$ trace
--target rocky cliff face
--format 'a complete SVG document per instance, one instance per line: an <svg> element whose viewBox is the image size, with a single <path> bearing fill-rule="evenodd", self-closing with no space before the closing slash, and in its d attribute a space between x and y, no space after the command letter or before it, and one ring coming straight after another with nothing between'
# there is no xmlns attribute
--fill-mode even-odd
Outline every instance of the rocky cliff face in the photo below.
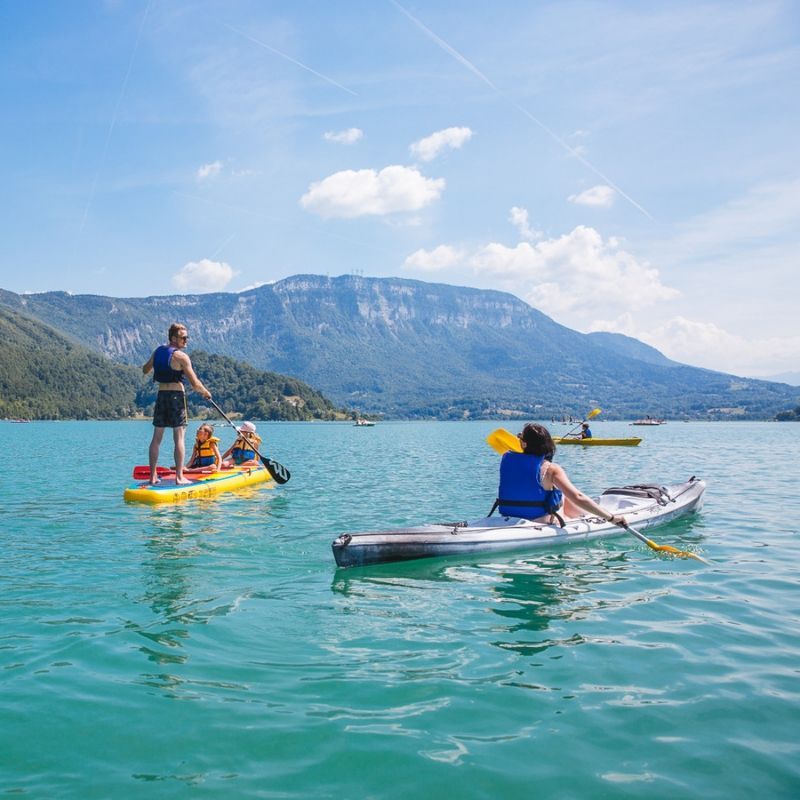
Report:
<svg viewBox="0 0 800 800"><path fill-rule="evenodd" d="M141 364L164 338L170 323L181 320L190 329L191 347L247 361L256 367L298 377L343 405L400 416L433 416L494 415L502 407L529 416L582 412L598 404L612 417L644 414L702 416L712 407L746 407L749 415L769 415L795 401L794 392L786 387L678 365L640 342L612 335L581 334L558 324L511 294L394 278L335 277L300 275L238 294L224 293L138 298L74 296L58 292L22 296L0 290L0 303L48 322L89 347L122 362Z"/></svg>

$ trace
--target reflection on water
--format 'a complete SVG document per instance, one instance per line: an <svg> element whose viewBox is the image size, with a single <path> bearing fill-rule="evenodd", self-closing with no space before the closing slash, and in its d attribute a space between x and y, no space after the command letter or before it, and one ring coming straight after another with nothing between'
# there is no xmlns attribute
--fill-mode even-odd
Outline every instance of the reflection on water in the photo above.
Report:
<svg viewBox="0 0 800 800"><path fill-rule="evenodd" d="M619 602L614 584L627 580L636 565L627 552L615 549L613 543L599 543L593 546L566 549L529 558L494 559L490 562L468 559L436 558L365 568L341 569L336 571L331 587L353 613L365 608L384 616L395 616L399 625L410 614L419 615L419 625L431 624L438 617L433 598L445 594L449 608L463 600L463 605L474 609L476 601L494 618L487 641L498 648L525 656L539 653L551 647L582 643L582 637L573 633L566 640L557 636L541 636L556 624L590 619Z"/></svg>
<svg viewBox="0 0 800 800"><path fill-rule="evenodd" d="M266 496L256 487L249 487L238 493L184 505L143 509L148 531L143 540L144 548L142 594L136 602L151 609L153 618L146 624L129 623L146 642L139 649L151 661L161 665L185 665L190 657L191 627L234 612L245 597L223 598L223 588L209 581L209 569L225 558L225 550L239 537L254 530L241 524L243 520L268 520L273 511L273 504L278 498L270 494L266 495L267 502L258 502ZM186 682L173 675L144 675L150 684L174 691Z"/></svg>

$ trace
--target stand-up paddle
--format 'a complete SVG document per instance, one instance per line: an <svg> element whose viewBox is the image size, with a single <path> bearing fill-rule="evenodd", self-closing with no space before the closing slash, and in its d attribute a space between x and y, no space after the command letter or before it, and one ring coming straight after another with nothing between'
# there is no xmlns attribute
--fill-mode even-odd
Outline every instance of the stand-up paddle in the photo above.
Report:
<svg viewBox="0 0 800 800"><path fill-rule="evenodd" d="M282 484L286 483L291 477L289 470L279 463L262 455L248 440L249 444L271 476L277 483ZM208 402L212 405L224 420L235 430L240 433L238 428L213 399L208 398Z"/></svg>
<svg viewBox="0 0 800 800"><path fill-rule="evenodd" d="M500 456L509 451L521 453L523 449L518 437L504 429L500 428L490 433L486 438L487 442ZM692 558L708 564L706 560L695 554L687 551L683 551L668 545L659 545L626 523L622 528L646 544L655 551L668 553L681 558ZM587 419L600 413L600 409L596 409L588 415Z"/></svg>

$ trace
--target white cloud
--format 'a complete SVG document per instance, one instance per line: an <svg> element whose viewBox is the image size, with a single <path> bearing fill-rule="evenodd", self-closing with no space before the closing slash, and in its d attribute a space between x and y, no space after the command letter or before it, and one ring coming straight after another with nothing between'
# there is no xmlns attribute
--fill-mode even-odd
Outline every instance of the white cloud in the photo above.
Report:
<svg viewBox="0 0 800 800"><path fill-rule="evenodd" d="M339 143L347 145L353 144L363 137L363 132L361 129L353 127L348 129L336 132L334 131L328 131L324 133L323 138L328 141Z"/></svg>
<svg viewBox="0 0 800 800"><path fill-rule="evenodd" d="M431 250L419 249L406 258L404 266L408 268L431 272L442 270L459 264L465 256L465 252L448 245L441 245Z"/></svg>
<svg viewBox="0 0 800 800"><path fill-rule="evenodd" d="M528 210L517 206L511 208L509 217L509 221L516 227L521 237L526 240L531 241L540 238L542 234L538 231L531 229L529 222Z"/></svg>
<svg viewBox="0 0 800 800"><path fill-rule="evenodd" d="M610 208L613 204L615 195L615 191L612 187L605 185L597 185L578 194L570 195L567 199L574 204L595 207Z"/></svg>
<svg viewBox="0 0 800 800"><path fill-rule="evenodd" d="M569 234L536 243L521 242L515 248L491 242L474 254L470 261L477 273L491 276L494 283L500 282L538 308L551 315L567 315L566 324L584 327L590 316L594 317L599 306L618 312L627 309L639 309L679 296L679 291L662 284L658 270L621 249L618 241L612 238L607 241L593 228L578 226Z"/></svg>
<svg viewBox="0 0 800 800"><path fill-rule="evenodd" d="M216 262L205 258L197 262L188 262L173 276L172 283L178 289L185 292L194 293L211 292L223 290L237 273L233 269L230 265L224 262Z"/></svg>
<svg viewBox="0 0 800 800"><path fill-rule="evenodd" d="M445 149L459 149L472 137L473 133L468 127L451 127L436 132L411 144L410 149L411 154L425 162L433 160Z"/></svg>
<svg viewBox="0 0 800 800"><path fill-rule="evenodd" d="M326 218L336 217L351 218L367 215L380 215L419 210L438 199L447 184L443 178L433 179L423 176L417 169L393 164L377 172L371 169L340 171L312 184L300 200L301 206Z"/></svg>
<svg viewBox="0 0 800 800"><path fill-rule="evenodd" d="M785 369L786 364L800 363L800 336L788 337L766 337L758 339L749 339L726 330L714 323L690 320L680 316L674 317L661 324L651 328L638 328L631 315L626 313L613 320L597 320L592 329L622 333L634 337L655 347L670 358L679 362L738 375L754 376L775 374Z"/></svg>
<svg viewBox="0 0 800 800"><path fill-rule="evenodd" d="M219 175L222 169L222 162L218 161L216 161L203 165L196 171L196 180L201 181L213 178Z"/></svg>

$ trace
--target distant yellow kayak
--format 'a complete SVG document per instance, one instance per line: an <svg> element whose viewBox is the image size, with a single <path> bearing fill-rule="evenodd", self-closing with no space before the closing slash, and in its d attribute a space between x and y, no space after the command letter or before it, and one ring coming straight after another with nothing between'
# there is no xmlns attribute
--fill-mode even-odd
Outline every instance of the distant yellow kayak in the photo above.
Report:
<svg viewBox="0 0 800 800"><path fill-rule="evenodd" d="M612 439L610 438L598 438L594 437L585 439L570 437L554 437L553 440L557 445L571 445L594 446L636 446L641 442L641 438L633 437Z"/></svg>
<svg viewBox="0 0 800 800"><path fill-rule="evenodd" d="M174 477L161 479L157 485L150 485L148 481L138 482L126 488L124 492L124 500L152 504L173 503L212 497L223 492L227 492L262 483L271 479L268 471L263 466L257 467L236 467L209 474L186 475L193 481L187 485L176 485Z"/></svg>

